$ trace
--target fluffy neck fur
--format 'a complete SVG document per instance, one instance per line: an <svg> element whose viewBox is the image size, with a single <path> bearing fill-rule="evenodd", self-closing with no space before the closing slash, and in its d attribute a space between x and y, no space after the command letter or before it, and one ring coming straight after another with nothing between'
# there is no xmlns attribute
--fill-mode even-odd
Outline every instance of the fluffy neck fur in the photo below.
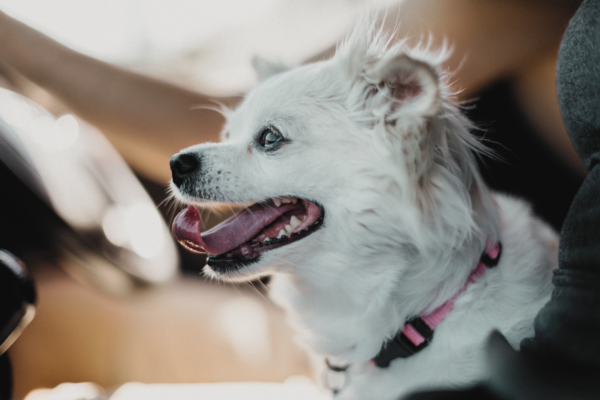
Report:
<svg viewBox="0 0 600 400"><path fill-rule="evenodd" d="M353 147L354 165L338 165L351 179L326 201L326 233L314 235L316 244L279 262L275 261L272 297L285 308L303 343L313 350L341 363L366 361L376 355L384 341L393 336L408 318L438 306L451 297L461 288L482 252L487 238L497 240L498 220L494 204L478 172L475 154L486 150L468 131L472 126L452 100L440 66L445 57L444 51L434 53L425 49L409 49L401 42L393 43L371 20L360 25L338 49L333 59L303 69L312 85L318 81L324 84L310 88L310 100L328 104L329 98L342 102L343 107L326 107L332 114L325 119L344 127L327 127L332 139ZM297 75L285 75L280 80L293 79ZM398 97L405 88L409 97ZM410 97L413 92L426 94Z"/></svg>
<svg viewBox="0 0 600 400"><path fill-rule="evenodd" d="M453 105L447 105L440 115L423 124L439 144L432 150L435 158L422 187L415 191L406 191L406 174L380 175L388 189L379 195L378 203L347 211L355 231L347 235L349 241L358 238L356 242L350 243L351 253L347 253L348 243L340 245L333 241L322 244L332 249L324 256L320 251L287 261L297 266L293 274L285 272L275 275L271 296L288 311L289 318L299 333L299 339L313 351L326 355L338 363L363 362L375 356L383 342L394 335L410 317L438 306L451 297L462 287L484 248L486 239L497 240L498 221L494 204L479 175L474 158L472 140L467 129L469 125ZM388 146L388 157L394 157L394 152ZM377 231L371 231L369 227L377 227ZM344 235L340 230L338 238Z"/></svg>

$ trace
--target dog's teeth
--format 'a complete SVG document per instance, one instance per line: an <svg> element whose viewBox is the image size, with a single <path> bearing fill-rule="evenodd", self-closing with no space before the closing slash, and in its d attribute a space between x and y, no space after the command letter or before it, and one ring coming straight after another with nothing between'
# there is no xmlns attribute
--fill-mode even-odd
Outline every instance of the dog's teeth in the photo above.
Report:
<svg viewBox="0 0 600 400"><path fill-rule="evenodd" d="M276 207L280 207L281 203L282 205L282 200L279 198L273 198L273 201Z"/></svg>
<svg viewBox="0 0 600 400"><path fill-rule="evenodd" d="M307 216L308 215L304 215L300 220L302 221L300 222L304 222L306 220Z"/></svg>
<svg viewBox="0 0 600 400"><path fill-rule="evenodd" d="M301 224L303 222L296 217L297 216L292 216L290 220L290 225L294 228L295 228Z"/></svg>
<svg viewBox="0 0 600 400"><path fill-rule="evenodd" d="M270 240L267 236L263 241L263 244L268 244Z"/></svg>
<svg viewBox="0 0 600 400"><path fill-rule="evenodd" d="M290 233L293 231L294 227L291 225L286 225L285 227L286 233Z"/></svg>
<svg viewBox="0 0 600 400"><path fill-rule="evenodd" d="M294 204L296 204L298 199L296 198L294 198L290 201Z"/></svg>
<svg viewBox="0 0 600 400"><path fill-rule="evenodd" d="M285 236L286 232L284 229L281 229L277 237L277 239L282 238L280 237Z"/></svg>
<svg viewBox="0 0 600 400"><path fill-rule="evenodd" d="M286 204L291 202L291 199L284 197L281 198L281 203Z"/></svg>

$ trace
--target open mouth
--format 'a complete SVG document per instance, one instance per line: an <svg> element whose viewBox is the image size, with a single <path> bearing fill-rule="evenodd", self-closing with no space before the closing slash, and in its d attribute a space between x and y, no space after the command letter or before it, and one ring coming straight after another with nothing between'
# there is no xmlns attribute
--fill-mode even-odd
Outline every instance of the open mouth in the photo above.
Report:
<svg viewBox="0 0 600 400"><path fill-rule="evenodd" d="M217 272L225 272L239 269L259 260L260 256L266 252L290 244L307 236L319 229L323 222L324 213L323 208L313 202L304 199L285 197L278 197L263 202L259 202L247 208L208 231L204 232L200 231L201 219L198 211L195 207L190 206L178 214L173 223L172 230L175 237L185 248L193 252L209 254L207 264Z"/></svg>

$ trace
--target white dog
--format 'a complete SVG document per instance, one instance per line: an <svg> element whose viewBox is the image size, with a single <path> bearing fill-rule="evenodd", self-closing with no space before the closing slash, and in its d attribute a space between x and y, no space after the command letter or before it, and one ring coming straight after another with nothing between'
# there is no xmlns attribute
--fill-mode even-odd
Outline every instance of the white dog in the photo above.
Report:
<svg viewBox="0 0 600 400"><path fill-rule="evenodd" d="M228 116L223 143L197 145L180 152L171 159L174 196L187 203L200 204L205 201L254 204L217 227L201 234L199 213L192 205L177 216L172 230L177 238L188 249L210 253L205 273L220 279L237 281L272 275L271 296L286 312L302 343L320 359L327 386L338 399L394 399L415 389L453 387L474 383L484 375L483 345L492 330L498 329L516 349L523 338L532 336L534 315L550 298L552 269L557 268L557 235L534 217L526 203L488 192L482 181L474 158L485 148L469 133L471 125L447 93L446 78L439 69L443 56L406 48L401 42L391 45L389 40L369 22L354 31L331 59L285 71L271 67L272 74L247 95L240 107Z"/></svg>

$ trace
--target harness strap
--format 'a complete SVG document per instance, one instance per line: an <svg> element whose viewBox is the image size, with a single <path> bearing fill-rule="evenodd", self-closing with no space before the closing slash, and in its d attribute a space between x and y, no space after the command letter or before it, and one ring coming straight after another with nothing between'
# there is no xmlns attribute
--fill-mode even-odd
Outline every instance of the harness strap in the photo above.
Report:
<svg viewBox="0 0 600 400"><path fill-rule="evenodd" d="M381 350L371 361L380 368L387 368L391 361L397 358L406 358L420 351L424 348L432 341L435 327L441 323L447 315L453 310L455 301L467 288L471 284L475 282L482 276L486 269L495 267L498 263L501 255L502 248L501 244L488 241L485 251L483 252L477 265L471 273L462 288L450 299L428 314L417 316L407 321L403 328L390 340L383 345Z"/></svg>

